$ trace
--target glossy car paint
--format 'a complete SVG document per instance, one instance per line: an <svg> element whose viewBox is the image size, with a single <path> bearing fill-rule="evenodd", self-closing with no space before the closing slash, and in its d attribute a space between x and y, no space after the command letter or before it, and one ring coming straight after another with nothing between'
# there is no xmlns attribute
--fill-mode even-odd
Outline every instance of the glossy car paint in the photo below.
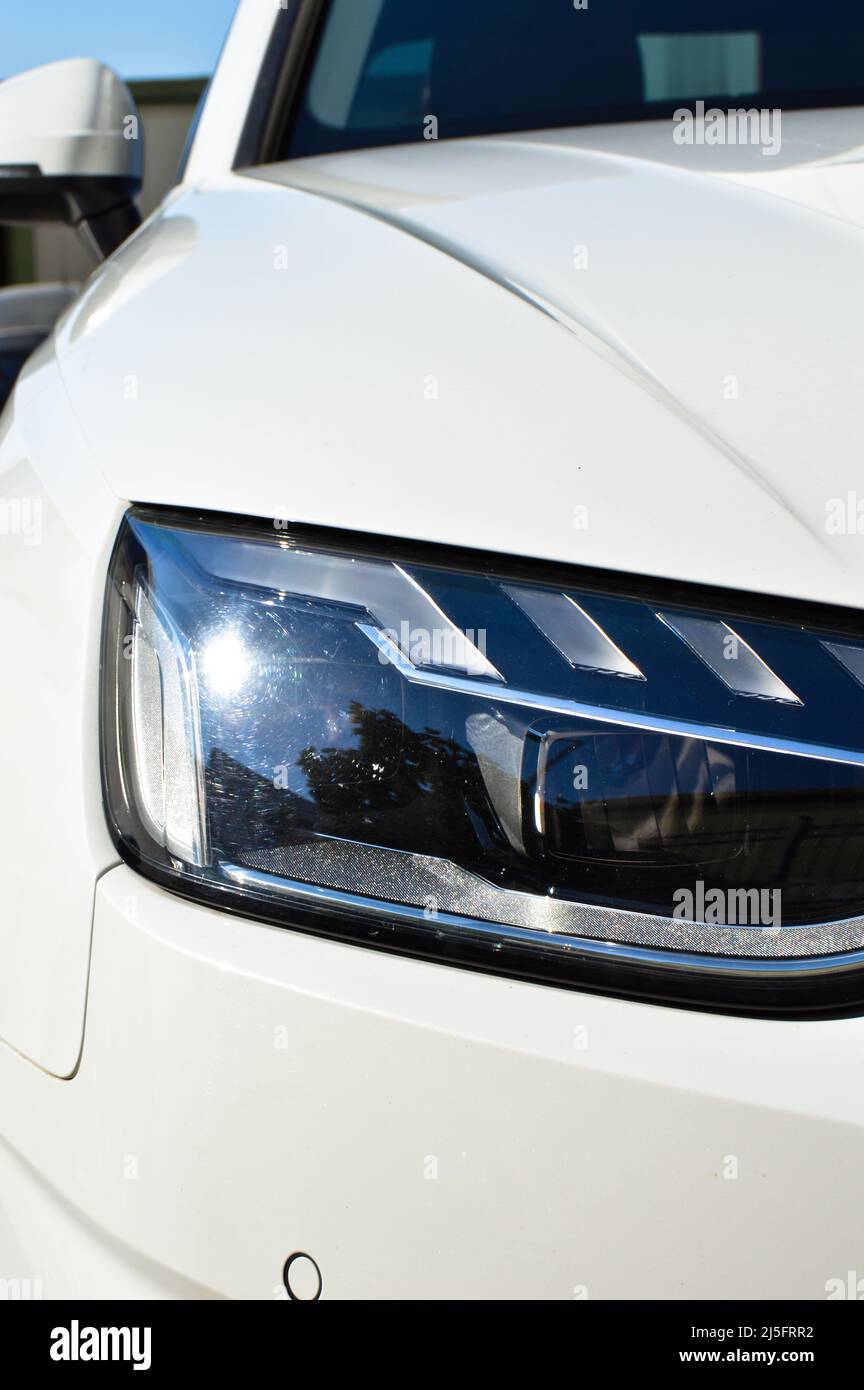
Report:
<svg viewBox="0 0 864 1390"><path fill-rule="evenodd" d="M864 381L854 342L864 298L856 273L861 231L849 222L732 182L628 158L561 148L551 141L464 141L276 166L255 177L228 175L180 195L95 278L56 337L59 367L87 436L118 496L236 511L238 468L244 475L244 512L855 605L864 564L856 537L826 532L826 504L854 489L858 475L856 403ZM167 323L184 390L165 368ZM221 353L211 346L226 320L240 327ZM188 450L189 427L209 432L207 450ZM588 247L588 270L574 268L575 245ZM132 403L119 387L126 376L140 385Z"/></svg>
<svg viewBox="0 0 864 1390"><path fill-rule="evenodd" d="M827 1281L857 1267L864 1230L856 1193L861 1164L860 1019L799 1025L689 1013L557 990L395 957L233 919L174 899L122 866L101 878L97 891L86 1040L80 1072L72 1082L56 1082L7 1051L0 1052L0 1087L19 1123L18 1153L2 1161L3 1208L28 1260L10 1269L42 1278L46 1297L62 1292L282 1298L281 1267L292 1250L308 1251L322 1268L324 1298L823 1298Z"/></svg>
<svg viewBox="0 0 864 1390"><path fill-rule="evenodd" d="M781 160L675 151L666 125L568 132L334 157L242 176L231 171L242 107L273 21L251 0L242 6L180 189L96 275L27 368L0 426L0 498L40 515L40 534L12 526L0 541L0 622L9 654L0 691L2 914L0 921L0 1278L39 1280L46 1296L281 1297L284 1258L303 1248L320 1264L325 1297L816 1297L859 1262L864 1229L857 1187L864 1151L860 1020L771 1022L665 1009L484 976L278 930L178 901L119 864L102 815L97 736L98 644L106 566L124 507L133 500L324 524L860 606L861 538L826 534L825 504L857 487L862 191L855 112L801 113ZM738 400L723 395L728 375L739 377Z"/></svg>

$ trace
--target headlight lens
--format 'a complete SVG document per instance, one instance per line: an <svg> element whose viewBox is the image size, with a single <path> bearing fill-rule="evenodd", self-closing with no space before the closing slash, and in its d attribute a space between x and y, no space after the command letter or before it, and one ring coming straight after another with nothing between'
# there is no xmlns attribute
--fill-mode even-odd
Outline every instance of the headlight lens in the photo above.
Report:
<svg viewBox="0 0 864 1390"><path fill-rule="evenodd" d="M680 993L744 1005L769 984L774 1008L803 997L815 979L842 977L845 995L864 943L864 642L842 617L820 628L706 604L662 585L652 593L540 566L442 562L434 549L354 546L248 525L230 526L140 509L128 513L112 562L106 616L103 685L104 781L110 821L126 860L170 886L256 915L494 968L664 997Z"/></svg>

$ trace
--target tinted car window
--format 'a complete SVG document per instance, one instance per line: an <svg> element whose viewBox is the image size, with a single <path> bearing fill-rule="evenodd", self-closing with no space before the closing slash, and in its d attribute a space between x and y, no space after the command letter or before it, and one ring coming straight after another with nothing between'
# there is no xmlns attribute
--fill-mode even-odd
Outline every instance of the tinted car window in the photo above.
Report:
<svg viewBox="0 0 864 1390"><path fill-rule="evenodd" d="M429 138L429 118L434 118L439 138L609 121L660 118L695 98L732 105L791 107L864 103L864 15L861 7L842 0L732 0L720 7L699 0L589 0L586 9L564 0L360 0L331 0L321 30L314 59L282 156L293 157Z"/></svg>

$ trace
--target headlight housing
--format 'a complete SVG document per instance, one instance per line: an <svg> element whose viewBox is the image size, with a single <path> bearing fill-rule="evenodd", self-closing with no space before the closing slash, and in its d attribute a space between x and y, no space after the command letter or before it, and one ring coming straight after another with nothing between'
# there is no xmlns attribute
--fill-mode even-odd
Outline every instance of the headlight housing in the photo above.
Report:
<svg viewBox="0 0 864 1390"><path fill-rule="evenodd" d="M722 1007L790 1011L856 1004L864 942L864 636L854 614L780 611L776 604L522 562L443 555L440 550L135 508L126 517L111 565L106 606L103 671L103 774L109 821L125 860L171 888L253 916L523 976Z"/></svg>

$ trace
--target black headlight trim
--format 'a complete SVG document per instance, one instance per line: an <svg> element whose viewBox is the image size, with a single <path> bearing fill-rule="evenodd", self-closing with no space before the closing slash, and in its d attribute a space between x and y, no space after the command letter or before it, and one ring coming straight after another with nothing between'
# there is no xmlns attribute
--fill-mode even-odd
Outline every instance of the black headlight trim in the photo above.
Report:
<svg viewBox="0 0 864 1390"><path fill-rule="evenodd" d="M432 925L419 909L295 884L283 907L249 897L229 884L216 887L162 871L129 844L109 813L112 836L125 862L174 893L252 919L498 974L663 1003L766 1016L802 1017L857 1013L864 1004L864 951L840 951L812 957L759 959L721 957L695 952L668 952L582 938L552 938L544 943L526 931L440 912ZM628 576L556 564L302 526L290 525L275 532L279 539L354 556L387 557L448 570L458 567L478 573L617 594L663 604L715 607L732 616L823 627L862 639L864 618L853 610ZM107 808L127 793L117 783L117 709L110 697L120 654L109 616L113 587L109 578L103 655L102 773ZM150 523L193 531L214 527L229 534L274 540L274 523L196 511L135 506L130 514Z"/></svg>

